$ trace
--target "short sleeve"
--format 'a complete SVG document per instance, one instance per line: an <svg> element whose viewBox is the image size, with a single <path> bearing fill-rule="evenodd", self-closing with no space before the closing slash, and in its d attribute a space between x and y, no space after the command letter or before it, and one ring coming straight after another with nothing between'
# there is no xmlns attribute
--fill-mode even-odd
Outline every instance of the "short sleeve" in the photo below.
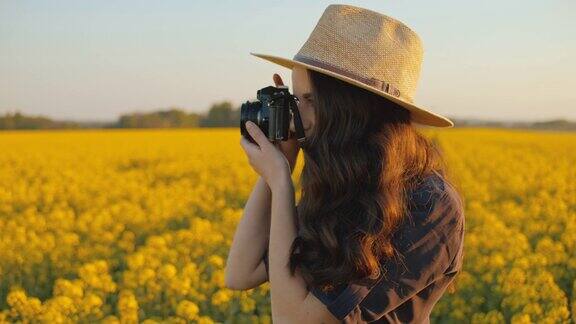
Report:
<svg viewBox="0 0 576 324"><path fill-rule="evenodd" d="M400 261L382 262L382 274L375 283L370 286L355 284L349 284L339 287L334 291L327 293L313 287L310 292L326 305L329 311L343 323L365 323L379 319L399 306L434 282L440 279L449 271L453 274L459 270L464 227L463 216L459 209L450 209L436 213L431 213L431 208L434 202L434 198L430 191L420 190L412 196L417 203L411 212L411 221L407 220L395 234L394 241L401 255Z"/></svg>

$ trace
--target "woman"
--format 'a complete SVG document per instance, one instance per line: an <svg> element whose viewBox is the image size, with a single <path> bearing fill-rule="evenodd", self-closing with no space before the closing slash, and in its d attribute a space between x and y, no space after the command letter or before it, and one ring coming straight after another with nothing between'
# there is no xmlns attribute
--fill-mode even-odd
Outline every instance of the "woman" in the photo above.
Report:
<svg viewBox="0 0 576 324"><path fill-rule="evenodd" d="M261 176L247 203L232 244L226 267L226 285L232 289L249 289L269 280L271 287L272 318L274 323L428 323L431 310L462 267L464 227L462 202L446 176L441 156L434 146L414 128L412 122L448 128L453 125L448 119L412 104L422 53L419 40L411 30L397 20L366 9L345 5L329 5L307 42L293 60L263 55L256 55L291 69L294 94L297 98L306 138L301 144L293 139L274 146L255 124L248 122L246 126L256 145L241 138L241 144L253 169ZM300 148L304 154L304 166L301 177L302 193L299 203L295 208L294 189L291 176ZM276 86L284 84L276 74L274 79ZM387 53L389 61L380 57L380 53Z"/></svg>

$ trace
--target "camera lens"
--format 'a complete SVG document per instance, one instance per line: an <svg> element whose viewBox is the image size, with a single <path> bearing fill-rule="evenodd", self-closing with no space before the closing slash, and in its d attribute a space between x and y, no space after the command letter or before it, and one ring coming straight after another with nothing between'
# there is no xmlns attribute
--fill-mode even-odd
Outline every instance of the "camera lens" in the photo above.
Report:
<svg viewBox="0 0 576 324"><path fill-rule="evenodd" d="M241 135L248 139L251 142L255 143L247 131L245 127L245 122L250 121L258 126L267 137L268 135L269 109L265 109L260 101L256 101L252 102L247 101L246 103L242 104L240 111L240 123Z"/></svg>

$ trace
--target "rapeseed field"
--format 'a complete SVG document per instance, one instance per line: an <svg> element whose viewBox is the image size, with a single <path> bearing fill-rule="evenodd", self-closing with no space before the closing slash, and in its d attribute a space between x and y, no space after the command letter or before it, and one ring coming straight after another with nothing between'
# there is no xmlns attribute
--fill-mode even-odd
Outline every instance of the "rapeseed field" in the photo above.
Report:
<svg viewBox="0 0 576 324"><path fill-rule="evenodd" d="M102 130L16 131L0 132L0 322L53 323L271 323L269 283L247 291L233 291L224 287L224 268L228 250L245 202L257 178L242 151L238 129ZM427 129L421 130L439 145L445 156L451 178L461 193L465 203L466 229L463 271L433 310L431 321L439 323L568 323L576 321L576 134L503 129L455 128L439 130ZM299 199L298 180L303 163L302 154L293 175Z"/></svg>

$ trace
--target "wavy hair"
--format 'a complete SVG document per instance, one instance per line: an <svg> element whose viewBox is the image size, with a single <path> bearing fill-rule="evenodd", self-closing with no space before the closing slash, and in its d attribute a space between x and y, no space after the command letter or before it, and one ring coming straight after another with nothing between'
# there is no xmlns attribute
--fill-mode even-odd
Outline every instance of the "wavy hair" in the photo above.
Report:
<svg viewBox="0 0 576 324"><path fill-rule="evenodd" d="M301 145L305 161L300 178L301 196L297 208L297 220L299 224L299 232L292 244L289 263L292 274L299 267L304 280L310 285L329 291L342 283L353 283L370 284L381 275L381 265L384 260L399 257L391 238L405 217L409 217L409 193L428 175L435 173L445 179L445 166L438 148L416 130L410 120L410 111L383 97L330 76L307 69L311 80L312 97L316 120L312 132ZM452 190L442 194L445 207L452 204L458 194Z"/></svg>

